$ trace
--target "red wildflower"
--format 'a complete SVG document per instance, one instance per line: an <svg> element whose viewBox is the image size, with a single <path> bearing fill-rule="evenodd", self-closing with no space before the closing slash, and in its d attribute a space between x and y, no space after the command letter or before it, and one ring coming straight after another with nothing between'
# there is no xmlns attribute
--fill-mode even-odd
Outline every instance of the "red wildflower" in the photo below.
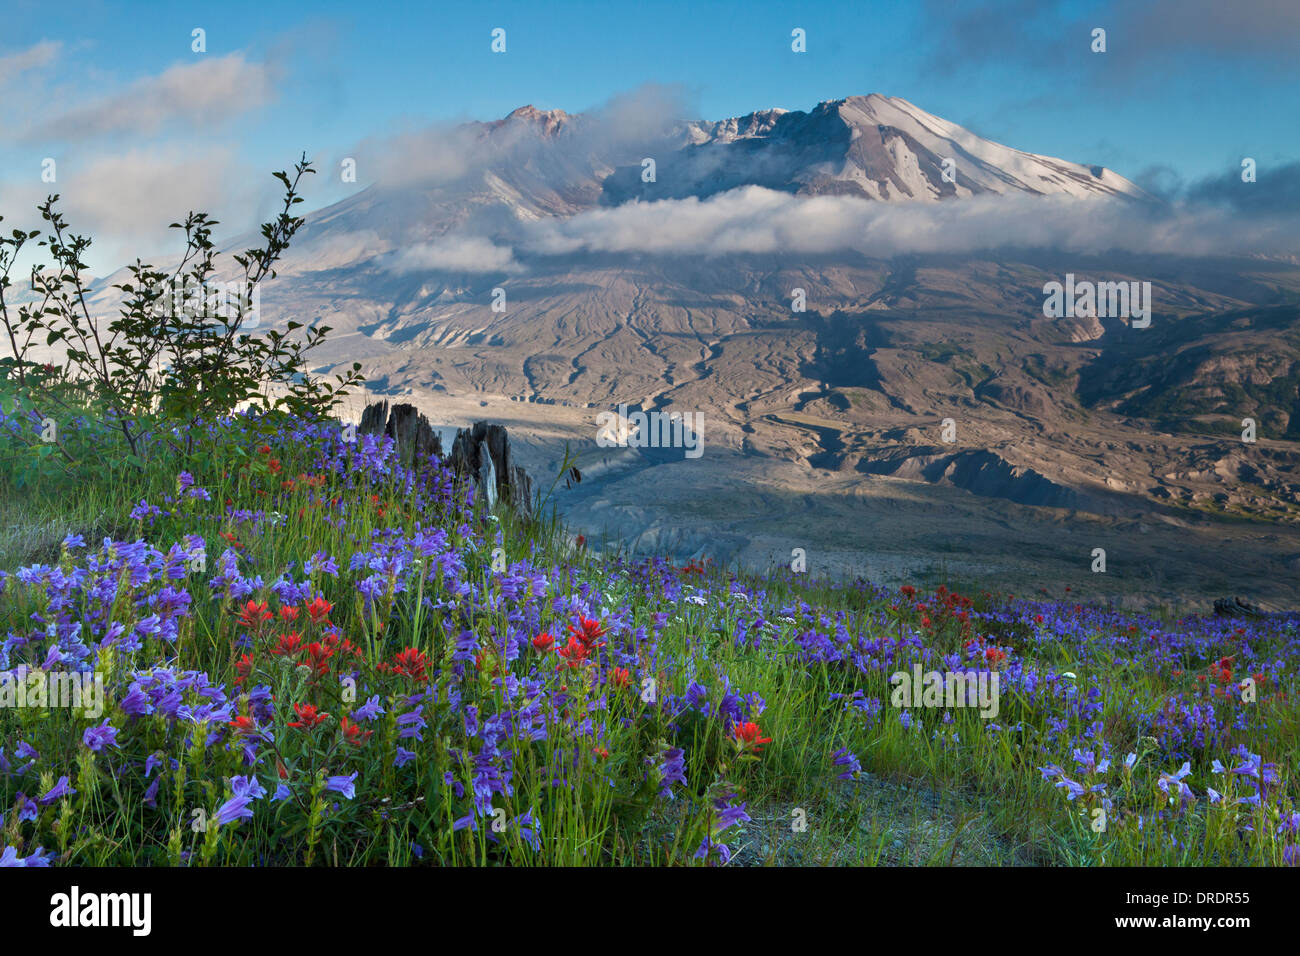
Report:
<svg viewBox="0 0 1300 956"><path fill-rule="evenodd" d="M334 650L325 646L318 642L312 642L307 648L311 668L315 677L322 677L329 673L328 660L335 654Z"/></svg>
<svg viewBox="0 0 1300 956"><path fill-rule="evenodd" d="M299 728L311 728L318 725L329 717L328 713L318 711L316 707L311 705L294 704L294 709L300 720L288 723L288 726Z"/></svg>
<svg viewBox="0 0 1300 956"><path fill-rule="evenodd" d="M373 731L362 731L358 725L350 720L348 716L344 716L341 720L340 727L344 735L346 741L356 746L359 746L366 742L372 735Z"/></svg>
<svg viewBox="0 0 1300 956"><path fill-rule="evenodd" d="M329 615L333 608L333 604L327 601L322 597L319 596L310 603L304 606L313 623L320 623L327 620Z"/></svg>
<svg viewBox="0 0 1300 956"><path fill-rule="evenodd" d="M557 653L563 658L569 668L576 669L584 663L591 649L576 636L571 636L565 647L559 649ZM557 665L558 669L565 665Z"/></svg>
<svg viewBox="0 0 1300 956"><path fill-rule="evenodd" d="M407 676L417 681L427 681L426 669L428 661L427 655L412 646L394 655L393 663L391 670L395 673Z"/></svg>
<svg viewBox="0 0 1300 956"><path fill-rule="evenodd" d="M250 675L255 665L255 661L248 653L244 653L236 664L236 669L237 675L235 683L240 684Z"/></svg>
<svg viewBox="0 0 1300 956"><path fill-rule="evenodd" d="M287 622L296 620L299 615L299 608L291 606L282 606L278 612L281 619Z"/></svg>
<svg viewBox="0 0 1300 956"><path fill-rule="evenodd" d="M256 732L256 725L254 720L251 716L243 715L239 715L233 720L229 722L229 726L235 729L236 734L245 735L251 734Z"/></svg>
<svg viewBox="0 0 1300 956"><path fill-rule="evenodd" d="M733 727L733 736L739 746L745 750L761 751L761 744L771 743L771 738L761 737L761 732L758 723L752 722L738 723Z"/></svg>
<svg viewBox="0 0 1300 956"><path fill-rule="evenodd" d="M600 621L582 617L580 627L569 623L568 628L569 633L580 641L588 651L604 645L599 639L607 633Z"/></svg>
<svg viewBox="0 0 1300 956"><path fill-rule="evenodd" d="M540 652L545 653L550 650L555 641L555 637L548 632L543 632L532 639L533 646Z"/></svg>
<svg viewBox="0 0 1300 956"><path fill-rule="evenodd" d="M245 627L257 630L263 622L273 617L266 602L258 603L250 599L241 610L239 616L241 624Z"/></svg>
<svg viewBox="0 0 1300 956"><path fill-rule="evenodd" d="M996 665L1007 658L1007 653L996 647L990 647L985 650L985 657L987 662L991 665Z"/></svg>
<svg viewBox="0 0 1300 956"><path fill-rule="evenodd" d="M270 651L274 655L295 655L301 647L302 643L302 639L298 633L294 632L285 635L281 635L277 645Z"/></svg>
<svg viewBox="0 0 1300 956"><path fill-rule="evenodd" d="M609 675L609 681L616 686L622 688L628 687L630 682L630 673L628 669L615 667L610 670Z"/></svg>

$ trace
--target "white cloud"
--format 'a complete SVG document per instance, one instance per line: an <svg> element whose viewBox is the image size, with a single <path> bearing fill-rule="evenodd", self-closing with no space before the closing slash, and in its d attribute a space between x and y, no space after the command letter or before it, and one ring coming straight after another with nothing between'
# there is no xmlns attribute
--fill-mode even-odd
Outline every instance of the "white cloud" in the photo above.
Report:
<svg viewBox="0 0 1300 956"><path fill-rule="evenodd" d="M120 90L71 108L48 120L31 123L23 138L30 140L80 141L96 137L125 134L150 135L175 122L194 128L203 128L266 105L274 96L272 69L264 64L250 63L238 52L223 57L205 58L191 64L176 65L157 75L139 79Z"/></svg>
<svg viewBox="0 0 1300 956"><path fill-rule="evenodd" d="M371 137L359 143L354 151L365 177L390 189L416 183L426 187L448 184L485 169L530 167L530 173L556 187L590 176L589 164L601 165L611 158L621 162L637 161L650 150L666 147L676 125L689 113L682 91L676 87L648 84L614 98L588 112L571 117L560 138L538 135L538 129L526 121L453 124L442 123L389 135Z"/></svg>
<svg viewBox="0 0 1300 956"><path fill-rule="evenodd" d="M183 219L188 211L205 211L221 222L218 237L255 227L255 219L266 212L268 188L245 170L229 148L206 149L200 156L179 146L162 149L138 149L59 164L56 184L40 183L38 168L28 180L0 185L0 210L4 210L7 227L47 230L34 209L49 193L59 194L59 205L73 233L91 236L95 241L87 259L93 271L102 272L139 257L158 259L181 250L184 234L167 226Z"/></svg>
<svg viewBox="0 0 1300 956"><path fill-rule="evenodd" d="M1083 253L1100 253L1113 250L1199 255L1295 250L1300 244L1294 219L1247 219L1220 209L1186 206L1160 211L1128 202L1037 196L980 197L932 204L875 202L852 197L801 197L750 185L703 200L688 198L597 209L564 220L546 221L528 226L522 247L543 255L607 252L685 255L781 253L822 254L848 250L883 259L902 253L955 253L1011 247L1050 248Z"/></svg>
<svg viewBox="0 0 1300 956"><path fill-rule="evenodd" d="M397 274L420 272L452 272L475 273L512 272L520 271L510 248L496 245L489 240L478 237L443 236L431 242L413 245L393 254L383 264L387 270Z"/></svg>
<svg viewBox="0 0 1300 956"><path fill-rule="evenodd" d="M343 232L331 232L314 235L310 225L305 228L286 255L286 261L290 262L303 271L317 271L339 269L358 264L387 252L392 245L372 229Z"/></svg>
<svg viewBox="0 0 1300 956"><path fill-rule="evenodd" d="M61 44L54 41L42 41L26 49L0 57L0 88L22 73L49 65L56 59L61 48Z"/></svg>

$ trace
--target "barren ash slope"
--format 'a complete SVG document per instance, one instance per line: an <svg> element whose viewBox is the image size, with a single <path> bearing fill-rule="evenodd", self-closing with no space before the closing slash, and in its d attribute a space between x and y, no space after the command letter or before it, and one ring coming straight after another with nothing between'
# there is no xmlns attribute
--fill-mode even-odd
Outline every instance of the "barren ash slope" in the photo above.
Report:
<svg viewBox="0 0 1300 956"><path fill-rule="evenodd" d="M502 420L522 439L534 470L552 474L566 439L579 451L587 480L556 499L574 529L688 557L766 565L789 563L792 548L806 549L810 570L858 573L891 580L924 575L1149 600L1207 601L1235 590L1277 607L1291 602L1300 571L1300 444L1300 270L1292 260L1148 252L1131 236L1119 246L1059 243L1062 218L1118 234L1158 203L1116 172L1002 147L898 98L874 95L822 103L809 112L769 110L717 122L651 123L522 107L499 122L470 124L394 144L402 160L353 197L314 214L264 300L273 321L323 321L337 329L327 363L363 359L374 391L415 400L436 421ZM705 453L596 446L596 414L617 406L702 413ZM1140 330L1123 316L1044 318L1043 285L1066 276L1150 284L1154 321ZM1259 442L1240 441L1242 418L1258 421ZM1107 573L1091 573L1094 548L1107 550ZM941 440L943 420L952 419L956 442ZM807 310L791 308L799 288Z"/></svg>

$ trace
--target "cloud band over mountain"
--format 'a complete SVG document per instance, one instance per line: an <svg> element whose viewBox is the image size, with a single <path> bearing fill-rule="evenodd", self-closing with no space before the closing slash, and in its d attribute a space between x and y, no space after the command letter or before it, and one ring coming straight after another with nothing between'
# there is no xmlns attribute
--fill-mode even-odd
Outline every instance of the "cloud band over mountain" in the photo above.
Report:
<svg viewBox="0 0 1300 956"><path fill-rule="evenodd" d="M1230 205L1189 201L1158 209L1119 201L1036 196L977 197L959 202L890 204L837 196L802 197L749 185L703 200L688 198L591 210L566 219L525 225L521 248L543 256L588 253L708 254L781 253L822 254L851 251L882 258L911 253L959 253L1014 248L1048 248L1085 253L1121 251L1194 255L1288 253L1300 249L1300 226L1290 215L1246 215Z"/></svg>

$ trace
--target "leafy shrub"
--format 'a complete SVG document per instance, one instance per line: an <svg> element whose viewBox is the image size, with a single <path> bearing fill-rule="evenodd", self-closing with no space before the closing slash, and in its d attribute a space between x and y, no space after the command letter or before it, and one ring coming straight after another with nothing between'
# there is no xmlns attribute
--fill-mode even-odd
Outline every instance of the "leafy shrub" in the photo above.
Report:
<svg viewBox="0 0 1300 956"><path fill-rule="evenodd" d="M330 332L327 326L304 327L296 321L258 335L249 331L259 323L260 282L275 277L275 266L305 221L293 214L303 176L315 172L304 156L290 173L274 173L285 189L279 217L261 226L262 245L233 256L235 281L219 281L211 229L219 222L195 211L171 227L184 231L185 247L179 262L169 273L136 259L128 281L114 287L124 295L117 316L106 320L90 315L83 257L92 240L72 233L52 194L38 208L48 232L15 230L0 239L0 319L11 355L0 360L0 422L27 456L26 467L16 470L17 483L50 480L61 472L75 476L80 466L103 467L104 460L143 470L145 455L172 452L183 461L203 452L195 446L196 427L249 406L311 420L325 416L361 377L359 362L332 382L307 375L306 356ZM34 241L47 259L31 268L31 300L14 305L7 297L15 262ZM62 365L38 362L31 357L34 343L63 349ZM77 448L63 441L68 432L78 433ZM66 429L74 418L83 418L77 429ZM161 442L145 440L154 432Z"/></svg>

